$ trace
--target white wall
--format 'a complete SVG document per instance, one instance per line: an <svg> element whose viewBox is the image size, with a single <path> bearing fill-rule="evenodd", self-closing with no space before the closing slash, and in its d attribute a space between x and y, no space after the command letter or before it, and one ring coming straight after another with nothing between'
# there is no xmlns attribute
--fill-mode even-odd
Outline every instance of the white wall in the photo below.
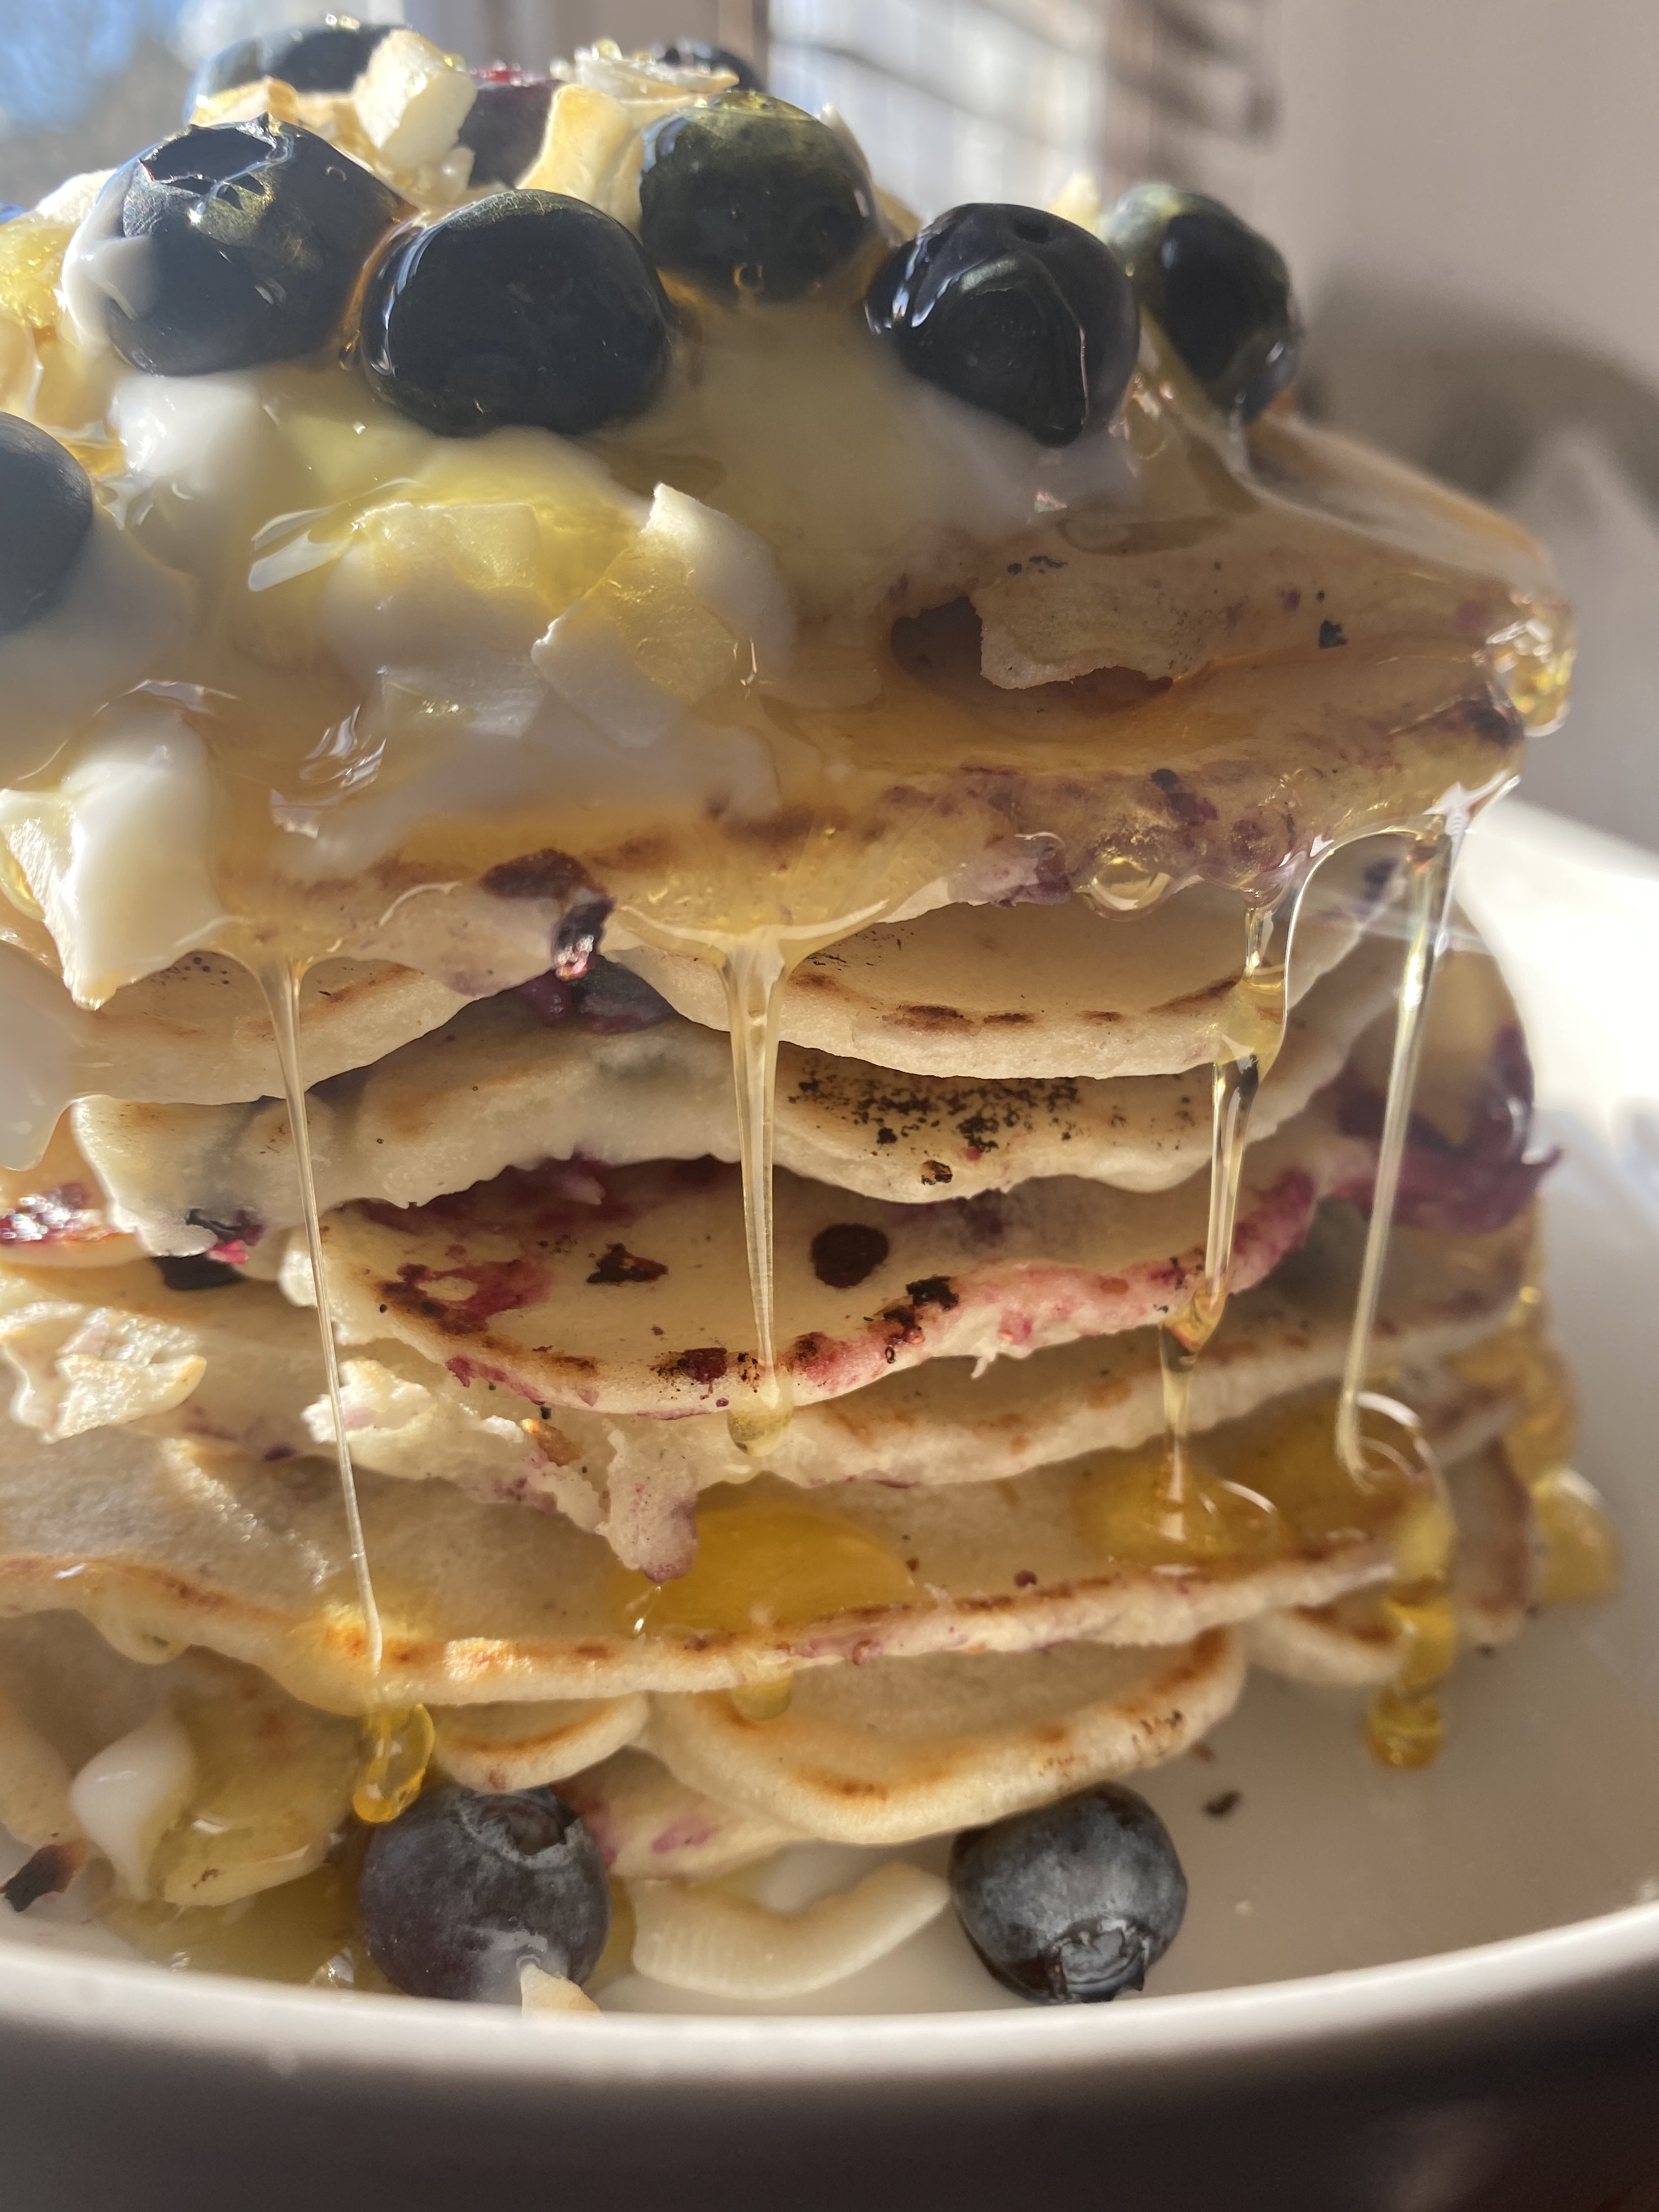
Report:
<svg viewBox="0 0 1659 2212"><path fill-rule="evenodd" d="M1655 0L1279 0L1279 52L1285 112L1282 143L1258 190L1255 218L1289 251L1309 301L1342 277L1437 291L1451 300L1536 324L1659 378L1659 6Z"/></svg>

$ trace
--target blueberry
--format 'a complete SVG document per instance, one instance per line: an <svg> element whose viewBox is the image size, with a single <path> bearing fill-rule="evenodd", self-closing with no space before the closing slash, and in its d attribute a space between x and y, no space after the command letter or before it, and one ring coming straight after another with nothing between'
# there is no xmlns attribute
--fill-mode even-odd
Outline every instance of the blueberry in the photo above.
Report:
<svg viewBox="0 0 1659 2212"><path fill-rule="evenodd" d="M91 483L81 464L51 436L16 416L0 413L0 638L12 634L47 608L67 579L91 528L94 507Z"/></svg>
<svg viewBox="0 0 1659 2212"><path fill-rule="evenodd" d="M1052 2003L1099 2002L1143 1984L1147 1970L1164 1954L1180 1929L1188 1897L1185 1877L1168 1832L1146 1801L1121 1785L1103 1784L1054 1804L959 1833L952 1846L949 1875L954 1902L970 1942L994 1978L1022 1996Z"/></svg>
<svg viewBox="0 0 1659 2212"><path fill-rule="evenodd" d="M517 2003L520 1963L530 1960L547 1972L583 1983L593 1971L610 1931L611 1895L604 1864L591 1833L572 1808L547 1787L490 1796L443 1784L427 1791L400 1818L374 1831L363 1859L358 1903L366 1941L374 1960L397 1986L412 1995L461 2001Z"/></svg>
<svg viewBox="0 0 1659 2212"><path fill-rule="evenodd" d="M1069 445L1092 420L1110 418L1126 392L1138 352L1139 316L1129 281L1110 250L1084 228L1042 210L1002 204L969 204L949 211L893 253L878 273L865 303L868 324L908 370L973 405L1002 416L1048 447Z"/></svg>
<svg viewBox="0 0 1659 2212"><path fill-rule="evenodd" d="M477 88L475 102L460 128L459 142L474 153L470 182L475 186L494 184L514 185L535 161L542 145L553 88L550 78L501 66L471 72Z"/></svg>
<svg viewBox="0 0 1659 2212"><path fill-rule="evenodd" d="M661 287L634 236L614 219L583 201L540 191L512 190L474 202L411 234L396 246L372 277L363 304L362 359L372 383L393 406L440 434L466 434L507 424L538 425L564 434L579 434L644 411L662 382L670 354L670 310Z"/></svg>
<svg viewBox="0 0 1659 2212"><path fill-rule="evenodd" d="M19 204L0 200L0 225L7 222L27 212L26 209Z"/></svg>
<svg viewBox="0 0 1659 2212"><path fill-rule="evenodd" d="M1275 247L1216 200L1160 184L1142 184L1128 191L1109 212L1105 234L1129 272L1142 308L1163 328L1181 359L1219 409L1249 422L1296 375L1302 329L1286 264Z"/></svg>
<svg viewBox="0 0 1659 2212"><path fill-rule="evenodd" d="M198 101L267 77L279 78L301 93L339 93L349 90L379 44L396 27L390 24L362 24L350 16L330 15L310 25L288 28L235 42L215 53L199 66L187 90L184 118L188 121Z"/></svg>
<svg viewBox="0 0 1659 2212"><path fill-rule="evenodd" d="M671 67L726 71L734 76L739 91L761 92L763 88L758 75L748 58L701 39L683 35L673 41L652 46L651 58Z"/></svg>
<svg viewBox="0 0 1659 2212"><path fill-rule="evenodd" d="M857 148L839 132L795 107L757 92L732 90L663 118L647 133L640 185L641 240L656 266L714 295L784 303L801 299L852 259L877 234L875 192Z"/></svg>
<svg viewBox="0 0 1659 2212"><path fill-rule="evenodd" d="M107 237L144 241L143 258L125 265L100 301L111 342L123 357L140 370L189 376L313 355L336 334L367 258L385 233L409 210L397 195L367 170L307 130L266 118L187 130L141 155L108 186L92 220ZM96 286L100 246L89 247L88 276Z"/></svg>

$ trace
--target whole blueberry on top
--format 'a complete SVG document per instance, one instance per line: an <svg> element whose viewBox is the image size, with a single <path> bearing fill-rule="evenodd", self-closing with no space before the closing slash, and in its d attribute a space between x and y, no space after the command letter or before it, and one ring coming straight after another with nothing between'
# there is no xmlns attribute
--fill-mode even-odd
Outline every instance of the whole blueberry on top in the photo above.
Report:
<svg viewBox="0 0 1659 2212"><path fill-rule="evenodd" d="M663 118L647 133L640 185L641 241L657 267L716 297L785 303L800 300L848 263L877 234L876 192L857 149L838 131L793 106L755 91L730 91Z"/></svg>
<svg viewBox="0 0 1659 2212"><path fill-rule="evenodd" d="M92 525L94 503L89 478L79 462L49 434L15 416L0 413L0 638L11 635L49 607L76 562Z"/></svg>
<svg viewBox="0 0 1659 2212"><path fill-rule="evenodd" d="M967 204L943 215L889 258L871 285L866 305L869 325L908 370L973 405L1005 417L1047 446L1073 442L1091 421L1110 418L1127 391L1138 350L1139 318L1130 281L1111 252L1087 230L1044 211L1007 204Z"/></svg>
<svg viewBox="0 0 1659 2212"><path fill-rule="evenodd" d="M661 286L630 231L583 200L522 189L497 193L458 210L401 240L372 276L362 306L361 360L372 383L393 406L441 434L468 435L507 424L535 425L571 436L641 413L654 396L666 370L671 341L670 310Z"/></svg>
<svg viewBox="0 0 1659 2212"><path fill-rule="evenodd" d="M279 79L302 93L337 93L349 90L377 46L396 26L390 24L362 24L351 16L328 15L315 22L239 40L213 54L198 66L185 95L185 118L188 121L200 100L270 76Z"/></svg>
<svg viewBox="0 0 1659 2212"><path fill-rule="evenodd" d="M593 1838L578 1815L548 1788L487 1796L447 1784L427 1790L402 1816L374 1832L364 1858L359 1886L359 1909L367 1945L375 1962L397 1986L412 1995L461 2001L514 2003L520 2002L519 1967L525 1962L580 1984L592 1973L610 1932L611 1899L607 1875Z"/></svg>
<svg viewBox="0 0 1659 2212"><path fill-rule="evenodd" d="M336 335L366 260L384 234L409 210L398 195L367 170L308 130L266 118L187 130L141 155L107 187L92 218L77 283L95 294L110 341L124 358L140 369L167 375L188 375L235 369L314 354ZM103 282L99 262L117 240L143 245Z"/></svg>
<svg viewBox="0 0 1659 2212"><path fill-rule="evenodd" d="M459 131L459 143L473 151L471 185L514 185L535 161L542 145L553 88L551 78L503 64L471 72L477 88L475 100Z"/></svg>
<svg viewBox="0 0 1659 2212"><path fill-rule="evenodd" d="M649 50L652 58L672 67L725 71L736 78L736 89L760 93L763 88L759 76L749 59L721 46L697 38L683 35L674 40L654 46Z"/></svg>
<svg viewBox="0 0 1659 2212"><path fill-rule="evenodd" d="M957 1834L949 1863L951 1894L965 1931L981 1960L999 1981L1024 1996L1051 2003L1097 2002L1142 1984L1147 1970L1167 1949L1180 1929L1187 1901L1187 1882L1168 1832L1142 1797L1109 1782L1044 1807Z"/></svg>
<svg viewBox="0 0 1659 2212"><path fill-rule="evenodd" d="M1272 244L1213 198L1151 182L1133 187L1117 202L1106 217L1106 235L1129 272L1142 307L1163 329L1182 362L1221 410L1250 421L1296 375L1302 330L1286 264Z"/></svg>

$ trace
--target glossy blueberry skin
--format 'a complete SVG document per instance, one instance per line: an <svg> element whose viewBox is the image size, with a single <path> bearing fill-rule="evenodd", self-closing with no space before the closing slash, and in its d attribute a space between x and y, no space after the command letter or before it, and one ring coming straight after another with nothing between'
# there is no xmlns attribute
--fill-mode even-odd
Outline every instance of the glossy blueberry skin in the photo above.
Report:
<svg viewBox="0 0 1659 2212"><path fill-rule="evenodd" d="M279 78L301 93L339 93L349 90L378 46L395 26L389 24L362 25L351 16L330 15L307 26L291 27L237 41L211 56L198 67L188 88L184 112L187 123L199 100L269 77Z"/></svg>
<svg viewBox="0 0 1659 2212"><path fill-rule="evenodd" d="M553 88L551 79L507 66L471 72L478 90L473 105L460 129L458 141L474 153L470 183L476 187L491 184L514 186L535 161L542 145Z"/></svg>
<svg viewBox="0 0 1659 2212"><path fill-rule="evenodd" d="M1137 1988L1179 1932L1187 1904L1187 1882L1169 1834L1146 1802L1129 1790L1109 1782L1040 1808L959 1833L952 1846L949 1876L954 1902L969 1939L993 1976L1019 1995L1046 2004L1107 2002L1126 1989Z"/></svg>
<svg viewBox="0 0 1659 2212"><path fill-rule="evenodd" d="M0 414L0 639L16 632L50 606L78 558L92 526L94 500L86 471L65 448L38 428L10 414Z"/></svg>
<svg viewBox="0 0 1659 2212"><path fill-rule="evenodd" d="M428 1790L399 1819L374 1830L365 1855L359 1885L359 1907L365 1939L375 1963L398 1987L412 1995L458 2001L517 2004L520 2001L519 1966L527 1960L550 1974L584 1983L594 1969L609 1934L611 1908L609 1883L597 1845L582 1820L549 1788L488 1796L447 1783Z"/></svg>
<svg viewBox="0 0 1659 2212"><path fill-rule="evenodd" d="M110 300L105 310L108 335L118 353L138 369L175 377L225 371L315 354L337 335L363 265L385 233L408 211L398 194L318 135L269 118L188 130L143 154L105 190L100 216L110 234L147 242L143 283L130 286L134 313Z"/></svg>
<svg viewBox="0 0 1659 2212"><path fill-rule="evenodd" d="M507 424L535 425L572 436L642 413L661 385L671 350L671 313L662 288L631 232L586 202L541 191L512 191L477 201L402 238L372 276L362 306L361 360L372 383L388 403L441 434L467 435Z"/></svg>
<svg viewBox="0 0 1659 2212"><path fill-rule="evenodd" d="M764 88L753 64L744 58L710 42L684 36L673 41L653 46L650 51L653 58L673 67L726 71L736 78L736 88L741 91L762 92Z"/></svg>
<svg viewBox="0 0 1659 2212"><path fill-rule="evenodd" d="M1109 420L1121 403L1134 367L1139 341L1138 310L1129 281L1111 252L1089 232L1048 212L1006 204L969 204L948 211L890 257L878 273L865 301L869 326L908 370L968 403L1014 423L1045 446L1060 447L1074 441L1091 421Z"/></svg>
<svg viewBox="0 0 1659 2212"><path fill-rule="evenodd" d="M733 90L664 118L647 133L641 181L641 239L655 266L714 297L781 304L800 300L853 259L877 234L875 190L858 151L841 134L797 108L756 92Z"/></svg>
<svg viewBox="0 0 1659 2212"><path fill-rule="evenodd" d="M1181 359L1220 410L1249 422L1295 378L1303 333L1287 266L1274 246L1215 199L1155 183L1134 186L1115 204L1105 222L1106 235L1129 272L1143 310L1162 326Z"/></svg>

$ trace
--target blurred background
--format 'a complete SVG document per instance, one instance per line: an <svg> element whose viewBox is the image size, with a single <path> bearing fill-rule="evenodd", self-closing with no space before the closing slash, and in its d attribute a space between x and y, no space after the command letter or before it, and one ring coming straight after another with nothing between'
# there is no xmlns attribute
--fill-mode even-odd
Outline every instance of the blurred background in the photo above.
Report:
<svg viewBox="0 0 1659 2212"><path fill-rule="evenodd" d="M1304 403L1516 512L1549 544L1582 623L1579 699L1567 731L1537 745L1527 795L1659 849L1659 288L1650 276L1659 213L1659 9L1632 0L360 0L364 20L406 20L476 64L503 60L534 68L607 35L628 48L690 33L750 56L780 96L846 117L882 182L925 215L970 198L1045 202L1079 168L1097 173L1109 196L1135 177L1161 175L1218 193L1275 239L1291 263L1310 326ZM72 172L107 166L174 126L191 67L234 37L321 13L318 0L0 0L0 199L27 204Z"/></svg>

